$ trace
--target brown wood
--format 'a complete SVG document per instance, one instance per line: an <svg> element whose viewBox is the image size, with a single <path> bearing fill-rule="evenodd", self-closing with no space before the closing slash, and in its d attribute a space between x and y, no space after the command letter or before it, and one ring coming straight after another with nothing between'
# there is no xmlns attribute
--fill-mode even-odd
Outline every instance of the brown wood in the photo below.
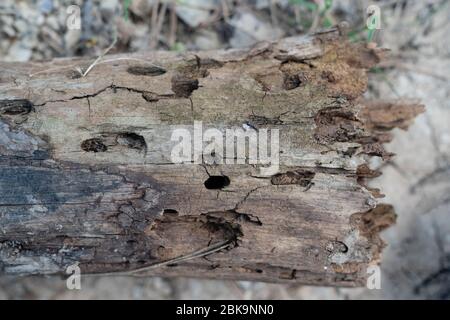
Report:
<svg viewBox="0 0 450 320"><path fill-rule="evenodd" d="M290 38L274 43L261 43L251 49L180 54L169 52L106 56L85 76L80 76L93 61L73 58L31 63L0 63L0 273L14 275L43 274L63 274L67 266L78 263L83 273L178 276L298 282L307 284L356 286L365 284L367 266L378 263L383 245L378 233L396 219L389 205L377 205L380 191L365 186L365 180L380 173L368 165L373 157L390 158L381 144L390 139L388 129L405 126L424 108L420 105L394 102L366 102L360 98L367 88L367 70L380 61L383 50L345 41L337 28L311 36ZM244 164L172 163L170 156L174 143L170 136L175 128L191 128L195 121L202 121L204 126L220 129L250 127L280 129L280 172L269 176L261 176L260 165ZM208 189L204 184L210 178L224 186L218 189Z"/></svg>

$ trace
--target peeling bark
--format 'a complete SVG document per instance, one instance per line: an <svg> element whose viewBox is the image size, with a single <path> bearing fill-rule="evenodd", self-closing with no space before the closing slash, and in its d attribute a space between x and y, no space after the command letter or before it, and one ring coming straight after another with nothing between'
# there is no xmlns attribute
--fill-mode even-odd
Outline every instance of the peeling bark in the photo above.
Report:
<svg viewBox="0 0 450 320"><path fill-rule="evenodd" d="M106 57L84 77L77 75L76 67L87 68L89 60L62 59L49 62L16 64L0 63L1 79L15 79L0 85L0 273L16 275L41 274L63 274L67 266L78 263L83 273L209 277L327 285L357 286L365 283L367 266L378 262L383 243L377 234L393 222L395 214L388 206L376 204L381 191L367 188L364 180L380 174L368 166L371 157L389 158L382 144L390 139L388 131L394 127L405 128L424 107L412 103L368 102L361 99L367 85L367 70L381 60L384 50L348 43L333 29L313 36L289 38L276 43L261 43L251 49L180 54L165 52ZM280 172L270 176L262 175L257 164L172 163L170 156L174 144L170 135L175 128L191 128L195 120L221 131L249 127L257 129L280 129Z"/></svg>

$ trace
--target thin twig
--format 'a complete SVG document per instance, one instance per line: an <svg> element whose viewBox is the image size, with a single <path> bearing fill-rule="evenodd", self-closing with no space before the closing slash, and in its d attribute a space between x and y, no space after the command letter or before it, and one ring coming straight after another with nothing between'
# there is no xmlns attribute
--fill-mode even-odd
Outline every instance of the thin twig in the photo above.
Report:
<svg viewBox="0 0 450 320"><path fill-rule="evenodd" d="M219 251L224 249L228 247L232 244L233 240L226 240L204 248L200 249L188 254L184 255L165 261L147 266L133 270L122 272L116 272L87 274L87 276L113 276L132 275L143 272L159 268L165 266L187 261L197 258L203 257Z"/></svg>
<svg viewBox="0 0 450 320"><path fill-rule="evenodd" d="M109 47L90 65L82 75L82 77L84 77L93 69L95 65L97 65L102 58L116 45L117 41L117 30L115 29L114 33L114 37L113 41Z"/></svg>
<svg viewBox="0 0 450 320"><path fill-rule="evenodd" d="M157 24L156 28L155 37L153 38L153 42L151 46L151 49L155 49L157 46L159 40L159 36L161 32L163 23L165 19L165 15L168 7L168 5L165 1L162 5L159 15Z"/></svg>

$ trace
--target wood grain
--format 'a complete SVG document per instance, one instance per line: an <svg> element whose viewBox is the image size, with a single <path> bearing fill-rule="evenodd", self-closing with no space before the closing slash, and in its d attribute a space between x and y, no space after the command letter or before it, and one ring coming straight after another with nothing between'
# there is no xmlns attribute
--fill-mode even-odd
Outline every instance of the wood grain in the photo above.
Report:
<svg viewBox="0 0 450 320"><path fill-rule="evenodd" d="M356 286L365 284L367 266L378 263L383 245L378 233L396 219L391 206L378 204L379 191L365 186L365 180L380 173L368 167L371 157L390 158L382 144L390 139L388 130L394 127L406 127L424 107L416 104L380 101L368 103L361 98L367 87L367 70L381 60L384 50L350 43L341 37L337 28L310 36L290 38L274 43L261 43L250 49L179 54L168 52L107 56L83 78L78 70L87 68L92 61L77 58L15 64L0 62L0 273L14 275L45 274L63 274L68 266L78 262L83 273L181 276L305 283L315 285ZM257 129L280 129L280 172L270 176L261 175L260 165L248 164L172 163L170 156L175 142L170 140L173 129L191 129L195 121L201 121L206 128L239 129L246 123ZM229 182L219 189L208 189L204 183L212 177L226 177Z"/></svg>

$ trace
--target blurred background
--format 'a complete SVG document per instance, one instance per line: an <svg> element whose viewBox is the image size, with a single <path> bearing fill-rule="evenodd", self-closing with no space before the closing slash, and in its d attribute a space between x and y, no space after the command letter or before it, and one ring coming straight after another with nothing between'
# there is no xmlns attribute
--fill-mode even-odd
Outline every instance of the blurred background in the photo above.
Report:
<svg viewBox="0 0 450 320"><path fill-rule="evenodd" d="M67 291L65 279L56 277L0 277L0 299L375 299L450 299L450 16L450 0L240 0L22 0L1 0L0 5L0 61L33 61L72 56L96 57L113 43L110 53L161 50L183 51L246 47L263 40L275 40L283 37L313 32L347 20L349 27L347 35L350 41L372 41L391 50L388 60L370 71L368 98L401 99L406 98L416 100L426 105L426 112L418 117L408 131L394 130L395 139L386 147L390 151L395 150L396 157L384 164L383 175L371 182L372 186L380 188L386 196L383 201L394 205L398 215L397 224L382 233L387 245L384 251L381 267L381 290L311 287L307 286L237 281L221 281L179 278L132 278L128 277L82 278L82 290ZM379 6L381 17L381 30L369 31L366 26L369 5ZM68 19L76 17L78 7L80 14L81 29L68 28Z"/></svg>

